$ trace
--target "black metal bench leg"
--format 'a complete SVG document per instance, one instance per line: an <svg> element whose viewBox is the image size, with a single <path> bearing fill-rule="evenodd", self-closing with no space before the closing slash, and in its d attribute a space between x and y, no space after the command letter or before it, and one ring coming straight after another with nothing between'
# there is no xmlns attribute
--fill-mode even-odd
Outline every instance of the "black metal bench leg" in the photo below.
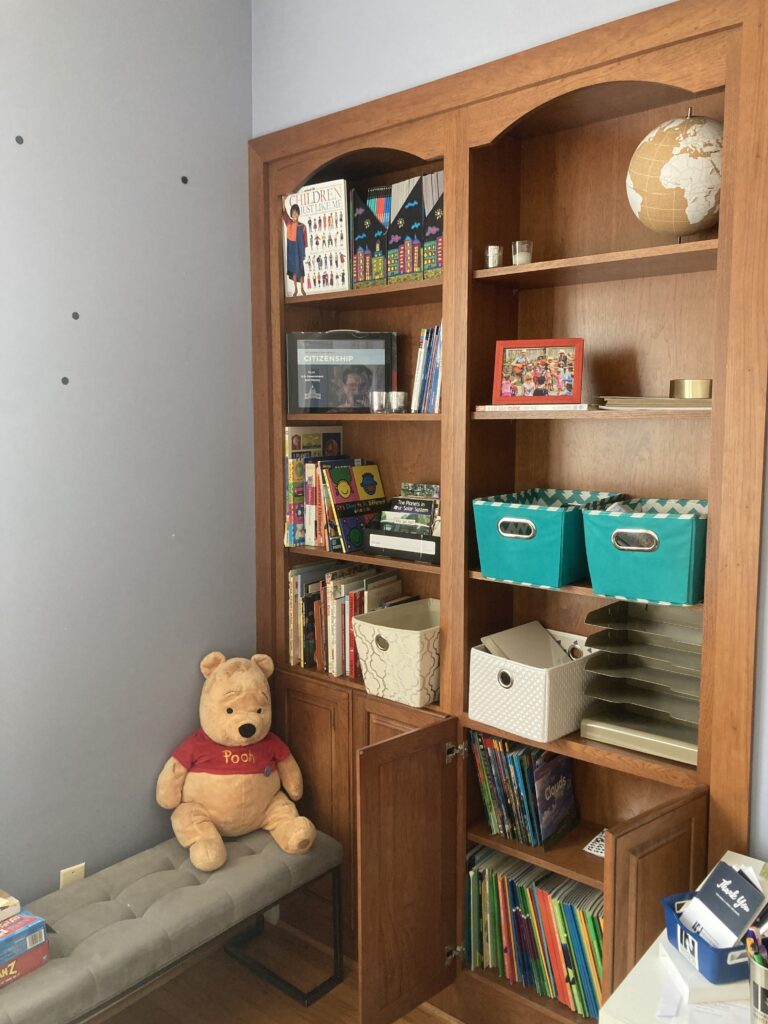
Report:
<svg viewBox="0 0 768 1024"><path fill-rule="evenodd" d="M251 971L268 981L277 988L305 1006L309 1006L339 984L343 979L343 949L341 907L341 879L340 866L332 869L332 916L334 973L308 992L304 991L286 980L245 952L244 948L251 939L263 932L263 921L247 932L240 935L225 946L226 951Z"/></svg>

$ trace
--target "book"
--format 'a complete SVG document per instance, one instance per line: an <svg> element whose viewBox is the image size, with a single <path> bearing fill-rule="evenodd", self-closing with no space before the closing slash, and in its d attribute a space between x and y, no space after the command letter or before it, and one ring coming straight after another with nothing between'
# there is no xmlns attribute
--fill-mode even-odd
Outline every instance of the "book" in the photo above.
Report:
<svg viewBox="0 0 768 1024"><path fill-rule="evenodd" d="M282 198L282 231L284 282L286 297L292 297L344 290L350 286L348 259L348 247L349 241L347 183L343 178L306 186Z"/></svg>
<svg viewBox="0 0 768 1024"><path fill-rule="evenodd" d="M386 503L378 466L372 463L361 466L331 466L323 470L329 505L341 544L342 551L346 553L362 549L364 540L363 528Z"/></svg>
<svg viewBox="0 0 768 1024"><path fill-rule="evenodd" d="M353 232L351 262L352 288L359 288L383 285L387 283L387 248L388 196L391 197L391 187L385 186L369 190L365 199L355 188L350 191L350 213Z"/></svg>
<svg viewBox="0 0 768 1024"><path fill-rule="evenodd" d="M423 278L433 278L441 276L443 271L444 196L444 172L440 170L423 176L424 219L422 253Z"/></svg>
<svg viewBox="0 0 768 1024"><path fill-rule="evenodd" d="M285 479L285 520L284 543L286 547L303 545L306 539L305 522L305 463L313 459L338 457L342 450L343 430L341 426L322 427L318 426L296 427L289 427L284 430Z"/></svg>
<svg viewBox="0 0 768 1024"><path fill-rule="evenodd" d="M6 891L0 889L0 920L1 922L20 913L20 904L19 900Z"/></svg>
<svg viewBox="0 0 768 1024"><path fill-rule="evenodd" d="M387 284L420 280L422 276L422 258L421 254L423 221L423 187L421 177L416 177L392 184L391 191L391 217L387 235Z"/></svg>
<svg viewBox="0 0 768 1024"><path fill-rule="evenodd" d="M515 405L508 404L504 405L499 404L479 405L475 407L475 412L504 412L509 416L510 410L514 410L515 416L526 411L548 411L552 412L565 411L582 411L598 409L597 403L589 403L581 402L579 403L535 403Z"/></svg>

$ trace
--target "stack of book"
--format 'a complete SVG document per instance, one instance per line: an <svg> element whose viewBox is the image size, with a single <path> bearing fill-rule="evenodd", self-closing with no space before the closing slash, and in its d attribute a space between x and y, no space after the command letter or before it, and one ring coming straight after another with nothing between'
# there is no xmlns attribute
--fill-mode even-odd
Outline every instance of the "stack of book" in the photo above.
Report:
<svg viewBox="0 0 768 1024"><path fill-rule="evenodd" d="M50 953L45 920L19 907L19 901L5 891L0 890L0 989L28 974L48 961Z"/></svg>
<svg viewBox="0 0 768 1024"><path fill-rule="evenodd" d="M353 617L403 600L402 583L396 571L385 571L362 565L347 565L340 567L337 562L324 561L302 565L288 571L289 625L289 663L329 673L334 676L361 680L362 676L352 623Z"/></svg>
<svg viewBox="0 0 768 1024"><path fill-rule="evenodd" d="M468 853L466 950L471 969L494 969L507 980L533 987L540 996L556 999L583 1017L598 1018L601 1000L603 925L603 894L594 888L549 872L545 869L480 846Z"/></svg>
<svg viewBox="0 0 768 1024"><path fill-rule="evenodd" d="M525 845L551 847L571 829L578 819L572 780L572 763L570 758L471 730L470 738L488 824L492 835L501 835Z"/></svg>
<svg viewBox="0 0 768 1024"><path fill-rule="evenodd" d="M440 411L440 401L442 374L442 323L421 329L418 353L412 391L411 413L436 413Z"/></svg>
<svg viewBox="0 0 768 1024"><path fill-rule="evenodd" d="M342 454L342 427L285 427L285 488L286 510L284 541L286 547L303 546L316 547L329 551L346 553L362 550L364 538L363 529L387 503L378 466L360 457L351 458Z"/></svg>

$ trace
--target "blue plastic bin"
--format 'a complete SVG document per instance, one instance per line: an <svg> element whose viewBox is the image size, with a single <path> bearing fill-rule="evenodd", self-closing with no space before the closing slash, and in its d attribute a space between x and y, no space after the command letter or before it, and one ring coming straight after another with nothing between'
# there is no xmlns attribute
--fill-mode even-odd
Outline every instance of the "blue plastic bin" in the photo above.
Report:
<svg viewBox="0 0 768 1024"><path fill-rule="evenodd" d="M746 979L749 974L748 956L744 943L741 942L729 949L717 949L710 946L701 936L694 933L679 922L679 914L683 904L696 895L692 891L667 896L662 899L668 940L707 980L715 984L723 984Z"/></svg>
<svg viewBox="0 0 768 1024"><path fill-rule="evenodd" d="M654 603L688 605L698 603L703 599L707 521L707 504L706 500L660 499L631 499L622 503L632 511L597 509L584 510L584 531L587 555L593 590L601 595Z"/></svg>
<svg viewBox="0 0 768 1024"><path fill-rule="evenodd" d="M541 587L558 588L583 578L588 574L582 519L582 509L603 507L618 500L622 495L604 492L545 489L532 489L515 493L475 499L473 507L482 574L490 579Z"/></svg>

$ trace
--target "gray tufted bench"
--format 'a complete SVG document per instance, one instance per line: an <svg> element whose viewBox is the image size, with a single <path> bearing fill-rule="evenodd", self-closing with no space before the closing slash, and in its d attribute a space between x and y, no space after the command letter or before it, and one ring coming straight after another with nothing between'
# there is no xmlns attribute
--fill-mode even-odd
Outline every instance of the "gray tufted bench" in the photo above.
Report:
<svg viewBox="0 0 768 1024"><path fill-rule="evenodd" d="M314 848L306 855L286 855L266 832L260 831L227 842L228 862L210 875L192 868L187 851L173 838L105 869L73 885L29 904L29 909L45 919L50 928L51 959L42 968L0 990L0 1024L71 1024L106 1018L123 1007L148 984L182 968L192 954L278 902L282 898L327 873L334 872L334 974L310 993L301 992L248 957L237 939L228 949L249 967L307 1004L342 980L339 867L343 852L337 840L318 832Z"/></svg>

